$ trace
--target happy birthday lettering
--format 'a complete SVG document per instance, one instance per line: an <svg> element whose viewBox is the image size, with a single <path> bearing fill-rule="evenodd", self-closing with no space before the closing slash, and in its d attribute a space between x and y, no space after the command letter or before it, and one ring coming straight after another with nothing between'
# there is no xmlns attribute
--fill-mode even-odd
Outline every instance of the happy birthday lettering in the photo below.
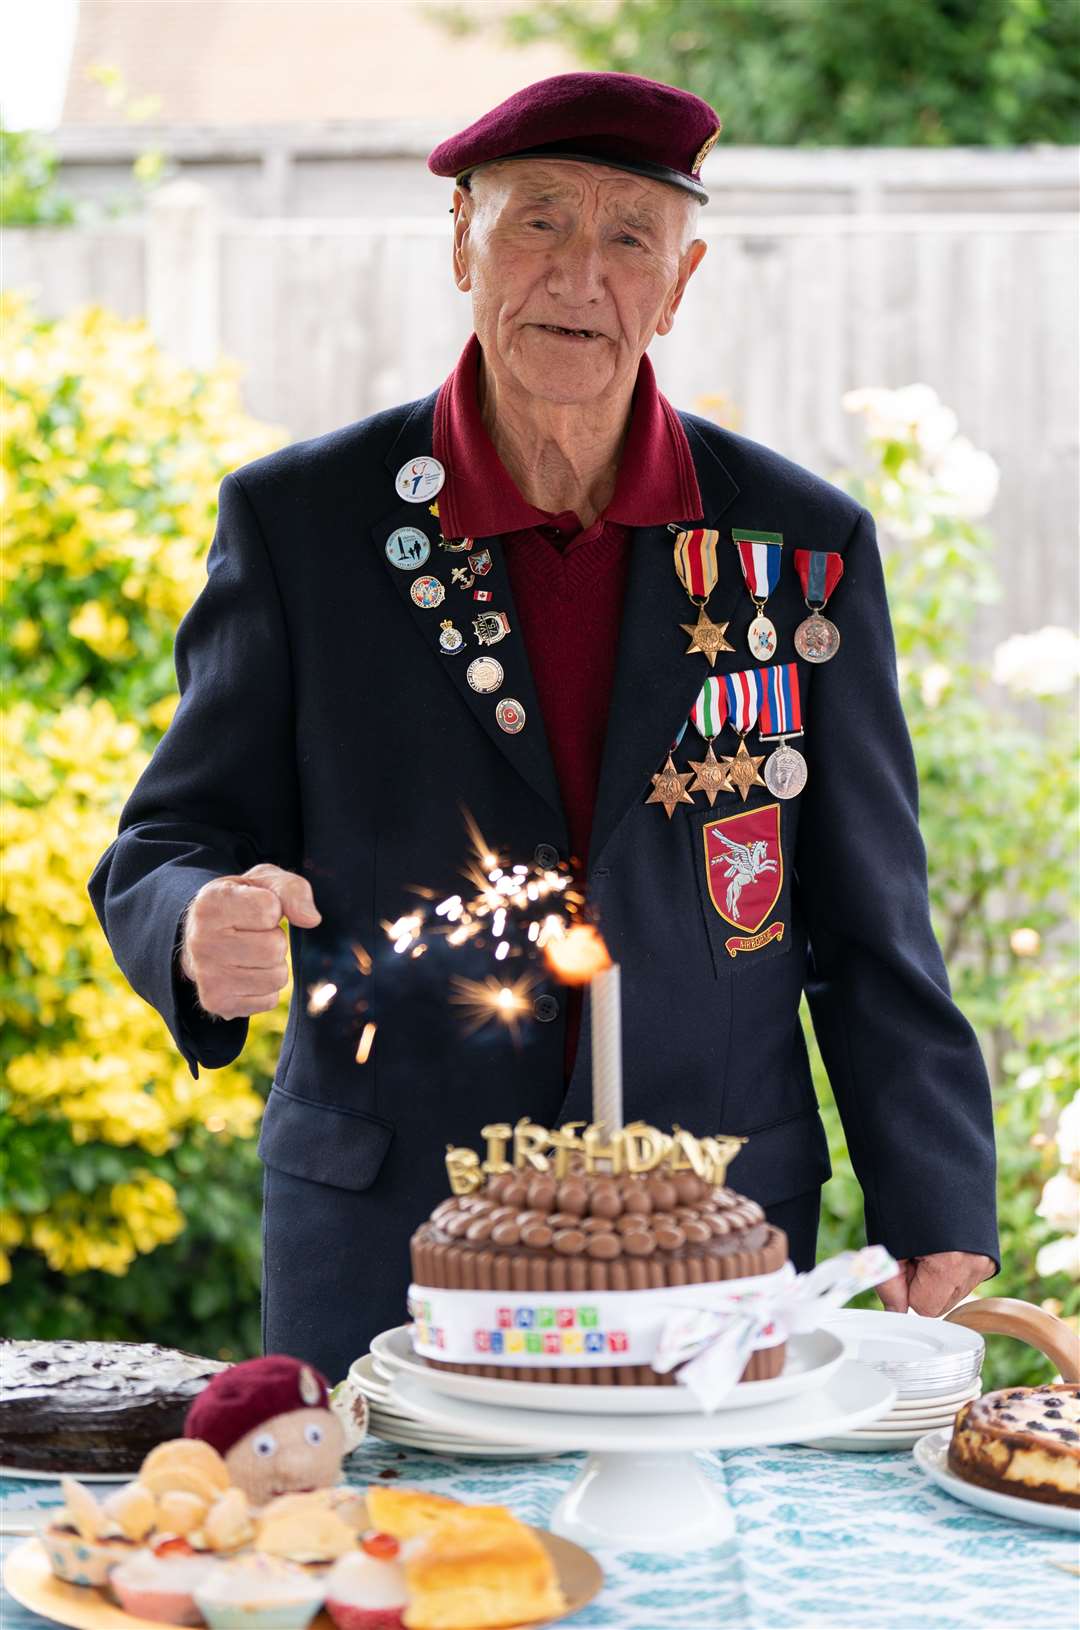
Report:
<svg viewBox="0 0 1080 1630"><path fill-rule="evenodd" d="M516 1124L494 1123L480 1129L486 1144L486 1157L481 1161L475 1149L447 1145L446 1165L453 1194L469 1194L481 1186L486 1176L530 1169L562 1178L568 1174L572 1152L583 1154L586 1173L636 1174L661 1169L670 1172L689 1171L712 1185L723 1186L728 1167L747 1139L733 1136L696 1137L675 1124L669 1134L638 1120L609 1137L603 1123L570 1122L553 1131L521 1117Z"/></svg>

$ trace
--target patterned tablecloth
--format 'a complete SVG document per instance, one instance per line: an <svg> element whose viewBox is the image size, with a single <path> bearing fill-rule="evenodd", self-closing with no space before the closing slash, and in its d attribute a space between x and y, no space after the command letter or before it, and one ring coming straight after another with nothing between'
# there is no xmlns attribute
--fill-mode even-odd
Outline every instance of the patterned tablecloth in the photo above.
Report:
<svg viewBox="0 0 1080 1630"><path fill-rule="evenodd" d="M1078 1561L1078 1541L1064 1532L989 1516L941 1492L920 1473L909 1453L843 1454L798 1448L705 1453L701 1458L713 1475L726 1480L739 1525L735 1539L676 1559L642 1550L597 1552L607 1578L601 1595L565 1624L623 1630L781 1630L791 1627L855 1627L859 1630L985 1630L1077 1630L1080 1581L1049 1563ZM349 1482L363 1485L383 1475L473 1502L506 1504L523 1520L541 1526L582 1462L579 1454L538 1461L469 1460L401 1450L370 1438L345 1464ZM56 1483L0 1477L0 1500L6 1524L60 1501ZM0 1607L2 1630L45 1630L46 1621L18 1606L5 1592ZM23 1541L6 1534L0 1543L4 1555Z"/></svg>

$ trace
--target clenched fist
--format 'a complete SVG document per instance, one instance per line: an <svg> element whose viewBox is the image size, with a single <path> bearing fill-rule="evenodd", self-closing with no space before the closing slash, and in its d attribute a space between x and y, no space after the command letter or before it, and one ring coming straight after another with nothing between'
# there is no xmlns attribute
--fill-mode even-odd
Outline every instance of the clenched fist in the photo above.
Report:
<svg viewBox="0 0 1080 1630"><path fill-rule="evenodd" d="M196 986L199 1003L207 1013L227 1020L274 1009L289 978L286 931L279 926L283 916L294 925L312 928L321 921L308 879L269 863L260 863L242 874L213 879L201 888L186 910L179 963L183 975Z"/></svg>

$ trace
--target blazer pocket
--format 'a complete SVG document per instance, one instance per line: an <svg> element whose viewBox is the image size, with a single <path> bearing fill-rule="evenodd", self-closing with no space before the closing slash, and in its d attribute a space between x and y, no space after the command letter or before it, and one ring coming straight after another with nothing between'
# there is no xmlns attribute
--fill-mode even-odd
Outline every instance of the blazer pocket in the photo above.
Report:
<svg viewBox="0 0 1080 1630"><path fill-rule="evenodd" d="M718 805L687 820L694 873L717 979L735 976L790 952L790 885L783 849L783 806L777 799L724 811Z"/></svg>
<svg viewBox="0 0 1080 1630"><path fill-rule="evenodd" d="M256 1151L265 1165L311 1181L347 1190L362 1191L374 1184L394 1135L394 1124L364 1112L308 1099L275 1085L268 1096Z"/></svg>

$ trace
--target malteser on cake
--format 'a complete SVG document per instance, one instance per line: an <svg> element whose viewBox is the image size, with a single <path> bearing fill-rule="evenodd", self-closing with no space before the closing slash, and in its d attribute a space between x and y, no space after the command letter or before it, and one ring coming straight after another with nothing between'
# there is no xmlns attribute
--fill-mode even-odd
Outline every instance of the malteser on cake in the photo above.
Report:
<svg viewBox="0 0 1080 1630"><path fill-rule="evenodd" d="M949 1468L961 1478L997 1491L1039 1501L1080 1508L1080 1382L1025 1388L994 1391L964 1406L956 1417L948 1455Z"/></svg>

